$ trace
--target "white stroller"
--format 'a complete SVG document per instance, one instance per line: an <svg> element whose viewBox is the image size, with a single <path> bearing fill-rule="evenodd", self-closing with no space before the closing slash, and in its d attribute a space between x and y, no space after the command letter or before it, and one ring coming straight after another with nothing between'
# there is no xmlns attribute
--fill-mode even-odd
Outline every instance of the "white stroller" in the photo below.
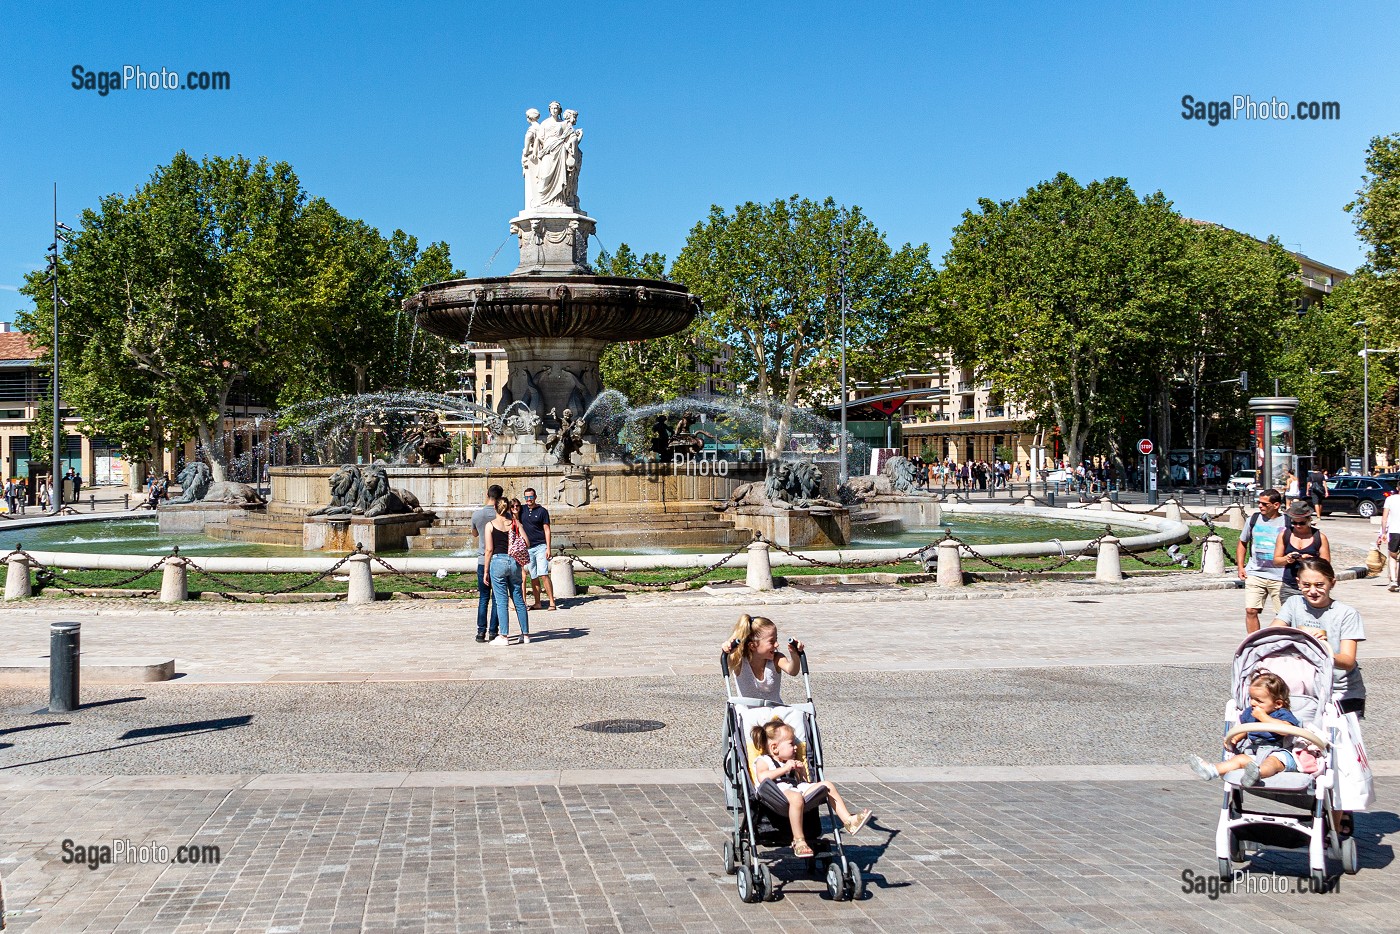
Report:
<svg viewBox="0 0 1400 934"><path fill-rule="evenodd" d="M1249 685L1254 676L1267 670L1281 677L1290 687L1291 710L1302 726L1270 725L1267 731L1294 737L1294 752L1311 749L1317 770L1281 772L1250 786L1242 785L1243 769L1225 774L1226 786L1216 833L1217 869L1221 878L1233 878L1232 863L1246 860L1246 845L1255 850L1307 850L1313 891L1323 891L1328 877L1326 858L1337 857L1346 873L1357 873L1359 866L1356 845L1350 834L1343 836L1336 831L1332 815L1336 808L1338 775L1335 751L1339 731L1348 728L1332 699L1333 681L1332 655L1327 645L1300 630L1282 627L1266 627L1248 636L1236 650L1232 668L1232 693L1226 709L1226 740L1261 730L1257 724L1239 724L1240 712L1249 705ZM1281 814L1247 808L1246 801L1256 797L1302 809L1304 814Z"/></svg>

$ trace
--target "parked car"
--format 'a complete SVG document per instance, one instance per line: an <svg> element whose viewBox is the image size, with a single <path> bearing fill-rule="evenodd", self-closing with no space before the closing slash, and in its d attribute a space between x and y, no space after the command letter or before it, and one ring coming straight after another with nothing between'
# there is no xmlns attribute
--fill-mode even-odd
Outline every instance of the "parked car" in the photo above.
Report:
<svg viewBox="0 0 1400 934"><path fill-rule="evenodd" d="M1381 511L1386 497L1396 494L1397 486L1394 480L1356 476L1339 476L1327 482L1328 494L1322 501L1321 510L1323 514L1339 512L1353 512L1368 519Z"/></svg>
<svg viewBox="0 0 1400 934"><path fill-rule="evenodd" d="M1044 482L1047 484L1069 484L1073 476L1072 472L1063 468L1058 468L1046 472L1044 476Z"/></svg>
<svg viewBox="0 0 1400 934"><path fill-rule="evenodd" d="M1227 484L1228 490L1232 492L1248 493L1258 491L1258 478L1259 472L1255 470L1237 471L1229 480Z"/></svg>

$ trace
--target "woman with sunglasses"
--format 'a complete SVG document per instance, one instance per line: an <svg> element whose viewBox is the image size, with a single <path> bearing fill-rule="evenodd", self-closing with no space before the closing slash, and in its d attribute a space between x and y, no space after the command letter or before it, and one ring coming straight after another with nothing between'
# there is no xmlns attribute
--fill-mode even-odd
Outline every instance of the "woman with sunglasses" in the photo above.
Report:
<svg viewBox="0 0 1400 934"><path fill-rule="evenodd" d="M1285 513L1285 526L1283 532L1277 537L1273 565L1284 568L1284 575L1279 599L1282 605L1291 597L1302 595L1297 582L1302 560L1309 557L1319 558L1330 563L1330 545L1324 533L1312 526L1313 509L1306 502L1298 502L1289 506Z"/></svg>

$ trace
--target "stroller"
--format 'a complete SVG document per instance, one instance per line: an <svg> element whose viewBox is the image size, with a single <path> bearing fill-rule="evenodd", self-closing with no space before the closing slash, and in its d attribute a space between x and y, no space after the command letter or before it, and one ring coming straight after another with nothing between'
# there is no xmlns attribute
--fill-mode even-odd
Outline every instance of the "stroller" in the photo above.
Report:
<svg viewBox="0 0 1400 934"><path fill-rule="evenodd" d="M1231 699L1226 708L1226 740L1260 729L1258 724L1238 724L1240 713L1249 703L1249 683L1259 672L1268 671L1280 676L1289 686L1291 709L1303 728L1271 724L1267 731L1294 736L1294 753L1311 745L1316 751L1316 772L1282 771L1251 786L1242 785L1243 770L1226 773L1224 796L1216 833L1218 872L1222 879L1233 878L1232 863L1246 860L1246 845L1255 850L1308 850L1312 891L1324 891L1327 880L1327 857L1338 857L1345 872L1353 875L1359 868L1356 844L1352 836L1337 833L1333 817L1338 776L1335 749L1339 731L1347 728L1332 699L1333 679L1332 656L1328 646L1308 634L1292 628L1267 627L1250 634L1237 649L1233 660ZM1302 809L1304 814L1280 814L1247 808L1246 801L1255 797Z"/></svg>
<svg viewBox="0 0 1400 934"><path fill-rule="evenodd" d="M726 806L732 818L732 829L723 846L725 873L736 876L738 896L747 904L777 897L771 869L758 858L759 847L785 847L793 842L787 799L772 780L756 785L753 779L753 760L762 753L752 747L749 737L751 727L778 718L793 727L798 743L798 755L805 759L812 782L824 781L823 754L805 653L798 653L807 701L783 707L765 700L740 697L724 654L720 659L727 697L724 733ZM866 886L860 869L844 852L841 836L843 829L823 788L807 802L804 818L804 834L815 854L806 860L809 874L820 879L823 863L827 894L832 900L863 899ZM831 841L823 837L820 805L825 801L833 826Z"/></svg>

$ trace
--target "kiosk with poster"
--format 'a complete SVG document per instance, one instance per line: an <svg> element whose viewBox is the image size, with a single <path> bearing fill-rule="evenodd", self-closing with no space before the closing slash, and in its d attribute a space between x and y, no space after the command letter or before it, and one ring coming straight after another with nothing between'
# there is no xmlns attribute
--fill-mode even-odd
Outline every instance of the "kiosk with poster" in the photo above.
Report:
<svg viewBox="0 0 1400 934"><path fill-rule="evenodd" d="M1296 397L1255 397L1248 402L1255 419L1254 443L1255 451L1255 467L1259 472L1258 483L1261 489L1281 488L1289 471L1295 470L1294 414L1300 402Z"/></svg>

